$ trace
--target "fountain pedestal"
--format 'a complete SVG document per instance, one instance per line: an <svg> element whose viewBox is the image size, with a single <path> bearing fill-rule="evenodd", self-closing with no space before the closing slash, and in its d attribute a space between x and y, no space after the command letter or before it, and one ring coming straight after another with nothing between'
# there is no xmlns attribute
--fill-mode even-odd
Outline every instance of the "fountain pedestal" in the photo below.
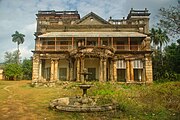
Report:
<svg viewBox="0 0 180 120"><path fill-rule="evenodd" d="M83 92L82 96L85 97L87 96L87 90L93 85L84 84L83 84L79 85L79 86L81 90L82 88Z"/></svg>
<svg viewBox="0 0 180 120"><path fill-rule="evenodd" d="M86 68L85 70L84 68L83 72L79 73L80 74L84 76L84 83L79 85L80 89L84 90L83 91L83 92L82 96L85 97L87 96L87 90L93 85L87 84L86 83L86 79L87 75L89 75L93 73L89 73Z"/></svg>

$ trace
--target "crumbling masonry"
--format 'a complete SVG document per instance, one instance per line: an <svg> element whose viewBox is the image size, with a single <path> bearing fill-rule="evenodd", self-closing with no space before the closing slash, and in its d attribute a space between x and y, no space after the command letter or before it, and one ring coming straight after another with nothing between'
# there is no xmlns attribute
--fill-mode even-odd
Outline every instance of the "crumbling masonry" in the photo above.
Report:
<svg viewBox="0 0 180 120"><path fill-rule="evenodd" d="M91 81L93 80L102 82L109 81L116 82L139 83L152 83L152 65L150 44L149 29L149 16L150 14L147 9L143 10L135 10L131 9L126 19L113 19L112 17L107 21L99 16L92 12L88 14L81 18L77 11L38 11L37 18L37 30L35 34L36 37L35 42L35 49L33 52L33 68L32 83L51 82L55 82L60 80L77 81L82 81L84 80L83 76L79 74L85 68L92 74L88 76L87 80Z"/></svg>

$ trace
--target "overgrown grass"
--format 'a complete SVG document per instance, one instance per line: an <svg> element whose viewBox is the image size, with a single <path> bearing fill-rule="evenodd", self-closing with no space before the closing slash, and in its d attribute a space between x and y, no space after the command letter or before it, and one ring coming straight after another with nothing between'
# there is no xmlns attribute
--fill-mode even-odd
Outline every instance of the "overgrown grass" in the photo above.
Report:
<svg viewBox="0 0 180 120"><path fill-rule="evenodd" d="M40 119L55 120L59 119L68 120L106 120L110 119L114 120L121 119L129 119L152 120L176 120L180 118L180 82L175 82L157 83L149 85L134 85L118 84L93 82L94 86L88 90L88 96L95 96L101 98L98 102L99 105L115 102L118 104L118 108L116 111L95 113L70 113L53 111L48 108L49 102L50 101L59 97L74 96L81 95L82 91L78 86L77 88L78 83L63 83L51 88L45 87L40 87L34 88L30 86L30 81L0 81L0 104L1 106L0 111L0 115L2 119L15 119L13 120L26 119L33 120ZM3 89L8 86L9 91L12 91L13 96L10 97L10 93L9 93Z"/></svg>

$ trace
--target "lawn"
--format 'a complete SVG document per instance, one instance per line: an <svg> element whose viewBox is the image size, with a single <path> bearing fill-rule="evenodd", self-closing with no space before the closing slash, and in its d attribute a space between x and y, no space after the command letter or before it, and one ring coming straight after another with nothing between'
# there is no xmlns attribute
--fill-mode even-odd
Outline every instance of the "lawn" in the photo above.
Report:
<svg viewBox="0 0 180 120"><path fill-rule="evenodd" d="M81 95L82 91L77 87L77 83L71 82L73 83L64 82L66 83L61 83L55 87L50 88L48 87L31 87L31 81L0 81L0 120L84 120L116 120L121 119L127 120L131 119L154 120L170 120L168 119L175 120L180 118L180 82L170 82L158 84L157 83L150 85L133 85L117 84L105 83L101 84L97 82L98 83L92 83L95 85L88 91L88 95L93 96L97 96L104 99L100 102L104 103L110 98L117 102L119 106L117 110L109 112L89 113L80 113L62 112L54 111L48 108L50 101L54 99L59 97L74 96Z"/></svg>

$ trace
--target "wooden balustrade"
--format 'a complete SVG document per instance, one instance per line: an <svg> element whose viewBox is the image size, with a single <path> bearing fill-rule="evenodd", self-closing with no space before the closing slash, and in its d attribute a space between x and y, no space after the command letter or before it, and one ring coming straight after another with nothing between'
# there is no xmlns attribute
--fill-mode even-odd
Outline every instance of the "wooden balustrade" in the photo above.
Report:
<svg viewBox="0 0 180 120"><path fill-rule="evenodd" d="M73 49L72 45L55 45L57 46L53 45L42 45L41 50L44 51L68 51ZM113 45L113 47L114 47L116 51L140 51L142 47L141 45ZM83 46L86 47L98 47L94 45L86 45L88 46ZM104 47L106 47L106 46L102 45L104 46L99 46L99 47ZM107 48L108 47L109 47L108 45Z"/></svg>

